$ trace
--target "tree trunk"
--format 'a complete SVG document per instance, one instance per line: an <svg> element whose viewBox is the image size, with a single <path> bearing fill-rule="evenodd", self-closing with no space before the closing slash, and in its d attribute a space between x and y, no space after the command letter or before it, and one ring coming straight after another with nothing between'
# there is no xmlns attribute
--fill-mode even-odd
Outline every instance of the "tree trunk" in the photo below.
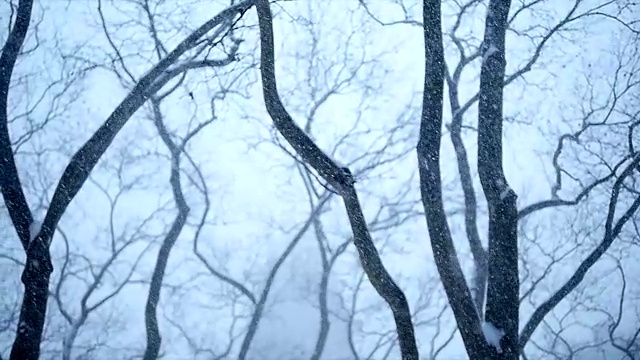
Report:
<svg viewBox="0 0 640 360"><path fill-rule="evenodd" d="M39 235L31 244L27 252L27 259L25 268L22 275L22 281L25 289L19 319L17 334L10 355L10 360L37 360L40 355L40 346L46 315L50 276L53 270L49 249L43 236Z"/></svg>
<svg viewBox="0 0 640 360"><path fill-rule="evenodd" d="M505 56L505 37L511 0L491 0L487 10L480 81L478 133L478 171L483 190L488 203L489 215L488 285L485 320L495 327L505 332L501 339L499 351L490 346L493 359L518 359L519 355L518 339L519 305L518 251L516 194L508 185L502 165L503 158L502 154L503 90L506 63Z"/></svg>

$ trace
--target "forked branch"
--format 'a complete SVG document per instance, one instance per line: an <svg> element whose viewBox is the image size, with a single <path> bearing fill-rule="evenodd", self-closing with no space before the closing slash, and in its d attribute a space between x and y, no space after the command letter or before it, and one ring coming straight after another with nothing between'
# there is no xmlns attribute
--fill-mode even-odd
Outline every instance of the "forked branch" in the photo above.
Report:
<svg viewBox="0 0 640 360"><path fill-rule="evenodd" d="M604 234L601 242L581 263L572 275L551 297L537 308L525 325L520 335L519 345L522 351L533 333L549 312L553 310L560 302L580 284L590 269L606 252L620 233L628 221L632 219L640 207L640 196L637 196L631 204L617 220L615 218L620 205L618 201L620 192L624 185L625 180L630 177L640 164L640 155L636 155L633 159L618 177L614 184L611 192L607 215L604 228Z"/></svg>

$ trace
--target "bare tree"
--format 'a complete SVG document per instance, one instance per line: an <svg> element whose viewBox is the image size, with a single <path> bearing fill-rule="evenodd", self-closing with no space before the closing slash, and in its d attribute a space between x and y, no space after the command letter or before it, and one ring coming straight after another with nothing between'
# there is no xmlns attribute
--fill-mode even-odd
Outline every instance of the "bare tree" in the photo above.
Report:
<svg viewBox="0 0 640 360"><path fill-rule="evenodd" d="M278 130L302 158L306 162L343 197L348 214L353 234L353 240L358 250L363 267L374 287L389 305L394 315L401 351L404 359L418 359L418 353L410 311L405 295L390 276L381 261L366 224L354 186L354 179L348 167L339 167L336 162L328 156L297 126L280 101L276 86L274 63L274 47L272 17L268 1L257 1L256 5L259 20L261 44L261 68L263 91L266 107Z"/></svg>
<svg viewBox="0 0 640 360"><path fill-rule="evenodd" d="M443 357L460 334L469 358L512 359L543 354L551 358L580 357L591 351L609 348L629 358L636 356L638 331L624 327L622 313L633 317L627 252L639 230L635 219L640 202L637 181L640 158L637 152L638 107L630 99L638 92L637 49L630 44L603 82L593 77L577 83L584 101L572 108L572 115L554 122L561 130L545 130L553 148L546 154L552 172L549 198L529 195L508 172L508 131L536 125L512 105L515 89L534 92L547 85L537 78L554 44L602 19L637 41L638 21L631 17L631 1L574 0L547 17L548 1L423 0L422 20L415 19L419 2L391 0L402 19L386 20L392 11L378 15L380 2L354 1L376 25L422 29L425 42L423 101L408 104L398 118L385 119L385 133L362 147L373 136L362 120L365 101L355 105L353 126L329 142L318 116L353 88L380 102L374 78L384 71L381 60L350 61L365 26L344 37L344 44L321 54L322 31L316 31L318 19L281 12L310 33L303 46L310 50L303 57L294 50L293 62L307 64L302 82L295 71L283 72L297 83L285 93L276 84L273 18L268 0L236 1L194 31L171 22L171 4L134 0L111 3L120 11L136 13L123 22L111 21L105 1L97 1L97 12L107 45L107 59L66 53L64 59L81 63L81 73L98 68L114 73L128 95L78 152L74 152L49 202L45 191L38 196L49 208L42 222L28 204L29 183L16 164L16 154L66 108L62 105L44 119L28 108L22 115L7 102L21 75L13 70L28 41L33 1L25 0L10 4L9 34L0 57L0 123L0 169L3 198L27 260L8 253L0 255L23 269L25 291L20 315L7 302L8 315L0 317L0 327L18 327L11 358L87 358L106 345L99 340L87 345L79 339L93 321L132 284L144 284L146 348L122 349L150 360L185 350L195 357L248 359L271 346L260 339L276 303L289 295L277 290L281 283L292 291L303 275L285 270L300 249L317 248L318 271L304 287L319 319L306 351L299 343L281 351L296 358L303 353L316 360L329 357L330 339L340 321L346 325L346 346L355 359L390 359L398 348L403 359L419 359L418 350L432 358ZM289 177L286 190L302 202L277 233L279 248L268 243L269 253L258 252L254 244L236 251L249 264L243 275L224 267L225 256L209 234L224 206L191 145L224 116L235 95L246 100L238 112L246 112L256 97L247 90L255 63L238 49L257 33L240 19L255 5L258 14L262 95L274 128L267 125L266 143L282 152ZM98 260L68 246L83 234L58 232L60 259L50 249L55 230L69 227L59 222L87 179L103 191L114 211L113 189L92 179L119 131L144 104L158 156L168 164L168 184L162 182L161 196L169 196L161 233L143 239L134 233L116 237L112 226L108 247ZM411 224L424 215L437 271L417 281L396 270L404 265L386 260L407 254L393 233L409 229L419 238ZM393 192L371 186L369 176L406 163L415 148L418 166L397 184L398 191L365 208L358 197ZM593 266L616 263L614 270L600 275L618 279L615 308L599 302L597 284L586 275ZM569 334L583 313L596 314L608 330L578 341ZM190 121L172 111L180 92L198 108L205 92L207 111L194 110ZM193 328L189 300L207 297L199 312L214 320ZM135 277L148 247L163 239L143 281ZM330 224L344 215L331 206L341 198L351 232L336 234ZM172 284L171 265L178 260L197 264L175 276L181 280ZM146 246L136 257L126 259L125 252L142 240ZM73 303L66 295L77 279L83 282ZM449 145L456 181L448 181L447 154ZM483 37L477 36L474 21L485 13ZM144 40L128 38L127 27L142 29ZM49 284L54 262L62 265L58 277ZM514 38L525 44L512 54L509 49ZM363 272L353 270L350 255L358 258ZM63 76L57 84L64 92L71 79ZM175 41L176 34L186 34L185 41ZM57 306L46 314L48 300ZM360 326L364 318L376 328ZM470 159L477 144L477 163ZM186 132L175 127L188 122ZM123 260L125 271L113 264ZM392 314L395 327L387 325ZM477 108L477 121L470 120Z"/></svg>
<svg viewBox="0 0 640 360"><path fill-rule="evenodd" d="M150 94L150 118L169 153L170 165L170 185L177 212L176 216L162 242L157 257L151 278L145 310L145 327L147 335L146 347L143 359L156 359L160 355L161 345L160 329L158 323L157 310L171 252L187 223L189 214L191 210L184 192L182 177L183 166L181 164L185 156L192 162L187 150L190 141L208 126L216 120L215 106L216 96L211 99L211 117L199 123L182 136L174 135L167 127L162 107L166 99L170 98L185 82L187 71L193 69L223 67L236 61L239 46L242 40L233 36L234 23L228 18L225 26L219 28L209 39L197 45L188 59L176 66L176 71L170 78L180 75L178 82L162 93L159 92L160 88ZM134 2L130 4L146 13L146 28L152 41L155 60L161 62L168 54L157 21L163 15L156 12L157 8L153 9L148 1ZM115 46L113 34L110 33L103 11L99 7L101 26L113 52L118 55L117 59L121 69L113 70L121 81L128 87L135 88L139 82L133 74L132 68L121 54L122 50ZM224 38L229 38L230 48L221 59L208 59L209 47L226 42ZM197 59L207 50L204 61ZM224 94L227 90L223 89L217 94ZM202 176L196 166L196 174ZM201 177L202 186L207 186Z"/></svg>
<svg viewBox="0 0 640 360"><path fill-rule="evenodd" d="M73 156L63 174L52 198L49 208L40 228L35 235L34 219L26 200L15 163L8 127L7 100L13 69L29 28L33 4L33 0L24 0L19 2L14 23L4 46L0 58L0 68L2 72L0 83L0 159L0 170L3 174L2 193L14 225L27 256L27 260L22 279L25 287L17 334L11 354L11 359L38 359L48 297L49 279L53 269L49 247L57 225L71 201L86 181L91 171L121 129L135 112L145 103L148 98L176 76L191 68L197 68L211 65L208 60L190 61L174 66L187 51L208 46L207 35L214 28L221 27L223 33L234 25L234 19L248 10L249 2L240 3L229 7L216 15L193 32L172 51L162 58L151 70L141 77L134 88L99 129L93 135Z"/></svg>
<svg viewBox="0 0 640 360"><path fill-rule="evenodd" d="M436 264L469 356L481 358L518 358L532 331L543 317L579 284L587 270L609 246L638 207L633 203L619 219L615 220L615 209L618 205L618 189L636 166L634 154L624 158L625 170L616 175L605 230L605 241L587 259L568 283L546 303L538 308L522 334L518 334L519 326L519 287L518 220L523 218L534 208L540 209L556 205L565 205L562 201L536 203L520 212L516 209L516 193L509 187L502 165L503 88L532 69L549 38L565 25L579 19L602 15L619 19L620 12L612 14L604 11L611 3L598 4L585 12L578 12L581 1L576 2L565 19L543 36L530 60L512 75L505 75L505 38L511 22L536 2L524 3L510 16L511 1L490 1L487 10L485 36L479 49L468 58L462 53L462 63L482 58L480 77L480 90L465 106L465 110L477 101L479 106L478 135L478 169L480 181L488 204L488 250L485 254L475 228L475 198L469 185L468 163L458 135L462 124L458 119L451 138L457 150L459 167L464 174L467 215L467 231L476 262L476 288L472 297L457 257L444 209L440 170L440 146L445 77L455 86L454 78L446 71L441 26L440 1L424 1L423 22L418 22L408 19L394 23L419 24L424 27L426 56L423 112L418 154L422 194ZM352 184L348 172L344 172L328 157L295 125L278 98L273 67L273 39L269 9L266 3L258 6L261 34L261 41L263 88L267 108L277 128L304 160L340 193L347 198ZM404 359L416 356L412 350L413 337L403 332L398 325L399 338ZM376 286L372 273L367 272L369 279L395 312L398 308L381 286ZM454 117L464 108L456 105L457 99L452 97ZM477 1L461 6L460 16ZM485 276L488 285L486 303L483 297ZM375 256L371 253L361 254L366 271L366 256ZM400 290L395 288L388 291L399 296ZM352 222L354 232L364 231L364 227L356 228Z"/></svg>

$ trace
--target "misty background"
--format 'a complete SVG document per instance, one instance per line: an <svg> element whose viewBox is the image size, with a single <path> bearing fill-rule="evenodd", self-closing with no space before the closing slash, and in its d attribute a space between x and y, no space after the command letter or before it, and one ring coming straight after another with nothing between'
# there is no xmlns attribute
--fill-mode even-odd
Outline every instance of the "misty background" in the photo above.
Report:
<svg viewBox="0 0 640 360"><path fill-rule="evenodd" d="M115 139L61 219L51 245L53 267L41 359L140 359L145 347L145 305L159 252L181 210L189 209L169 256L157 310L163 359L236 359L245 347L247 359L401 359L392 314L363 273L342 203L297 156L274 128L266 112L259 77L259 41L255 9L250 9L228 33L220 34L198 56L221 60L216 66L192 69L171 80L137 112ZM420 197L415 151L422 103L424 52L420 1L407 0L274 1L275 60L280 96L292 116L322 149L351 169L369 228L383 262L408 299L422 359L467 359L435 266ZM640 134L632 129L640 113L639 5L618 1L577 0L513 1L506 45L507 62L504 109L504 168L521 210L546 199L574 199L589 185L613 172L631 146L640 146ZM37 221L42 221L59 180L70 159L152 66L201 24L230 5L225 1L191 0L35 0L30 30L14 71L9 94L8 119L14 153L26 196ZM640 284L636 275L640 270L640 218L634 214L604 256L589 271L580 285L546 316L526 347L526 359L640 359ZM613 181L607 181L574 204L534 211L519 221L521 318L523 322L574 273L575 269L602 240ZM445 86L444 123L452 122L451 88L456 88L464 122L461 131L477 193L477 225L481 239L486 245L487 209L476 174L477 101L481 56L463 63L458 78L451 78L462 58L480 50L487 1L447 0L442 5L445 52L449 77ZM17 326L23 289L20 278L26 257L4 206L0 202L0 357L8 358ZM473 275L473 262L465 229L465 204L455 150L444 126L441 160L445 209L460 261L469 280ZM17 1L0 1L0 42L6 41ZM635 175L614 207L624 211L639 192ZM180 184L169 180L174 169L180 174Z"/></svg>

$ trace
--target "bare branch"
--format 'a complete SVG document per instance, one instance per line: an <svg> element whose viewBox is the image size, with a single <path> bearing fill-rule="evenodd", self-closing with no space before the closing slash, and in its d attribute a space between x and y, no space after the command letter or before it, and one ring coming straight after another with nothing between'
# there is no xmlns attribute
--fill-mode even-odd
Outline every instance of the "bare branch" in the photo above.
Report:
<svg viewBox="0 0 640 360"><path fill-rule="evenodd" d="M516 194L509 186L504 174L502 138L504 77L506 64L505 53L505 40L509 10L511 4L511 0L491 0L488 5L483 44L482 67L481 66L478 117L478 172L489 210L489 246L487 299L485 321L495 327L504 331L504 335L500 340L501 353L497 355L503 359L519 359L518 340L519 306L518 245ZM495 347L490 347L492 352L496 351Z"/></svg>
<svg viewBox="0 0 640 360"><path fill-rule="evenodd" d="M257 331L266 303L269 294L276 276L281 266L306 233L322 210L327 201L331 198L331 193L325 193L321 199L312 211L303 225L292 239L284 251L280 256L270 271L260 297L257 302L250 321L249 327L242 343L238 357L239 360L246 359L250 346Z"/></svg>
<svg viewBox="0 0 640 360"><path fill-rule="evenodd" d="M49 210L45 218L40 236L44 239L50 239L55 227L68 205L78 192L86 180L90 172L111 143L119 131L131 117L162 84L159 80L168 81L169 79L162 76L178 59L184 53L195 45L199 39L209 31L237 14L242 14L253 4L248 0L227 8L219 13L188 36L170 53L141 78L132 90L97 131L93 135L76 153L65 170L54 193Z"/></svg>
<svg viewBox="0 0 640 360"><path fill-rule="evenodd" d="M25 39L30 23L33 0L19 0L15 23L3 47L0 57L0 174L0 190L16 231L24 249L28 249L30 237L29 227L33 221L33 217L22 188L14 157L8 125L8 101L9 89L14 68ZM30 357L29 352L25 352L26 356Z"/></svg>
<svg viewBox="0 0 640 360"><path fill-rule="evenodd" d="M274 42L272 18L268 0L258 0L256 4L260 30L261 54L261 70L263 93L267 110L278 130L302 158L309 164L330 184L334 187L343 198L362 265L370 281L378 293L389 305L394 315L403 359L408 360L415 360L419 358L409 307L405 296L401 289L397 286L383 265L368 230L354 186L354 181L348 168L341 168L316 145L294 121L288 113L281 101L277 90L274 61Z"/></svg>
<svg viewBox="0 0 640 360"><path fill-rule="evenodd" d="M589 270L607 251L628 221L630 220L640 207L640 197L636 197L633 202L621 216L616 221L615 217L619 194L625 180L635 171L640 162L640 155L635 155L633 161L627 166L614 183L609 202L609 208L606 220L603 238L601 242L580 265L566 283L559 289L546 301L537 308L525 325L521 333L519 342L521 350L525 347L527 342L535 330L549 312L580 284Z"/></svg>
<svg viewBox="0 0 640 360"><path fill-rule="evenodd" d="M534 213L541 210L561 206L571 206L579 204L584 199L588 197L592 190L614 178L618 170L627 163L631 157L630 155L621 159L613 168L609 174L594 181L577 194L573 199L566 200L562 199L550 199L531 204L518 211L518 219L521 220Z"/></svg>
<svg viewBox="0 0 640 360"><path fill-rule="evenodd" d="M444 207L442 195L442 183L440 171L440 153L442 124L444 75L445 71L444 54L441 27L441 16L440 1L426 0L423 7L425 47L425 73L422 115L419 140L417 145L418 165L420 177L420 190L425 211L431 245L439 274L469 356L484 358L486 348L481 330L480 319L462 271L452 239Z"/></svg>

